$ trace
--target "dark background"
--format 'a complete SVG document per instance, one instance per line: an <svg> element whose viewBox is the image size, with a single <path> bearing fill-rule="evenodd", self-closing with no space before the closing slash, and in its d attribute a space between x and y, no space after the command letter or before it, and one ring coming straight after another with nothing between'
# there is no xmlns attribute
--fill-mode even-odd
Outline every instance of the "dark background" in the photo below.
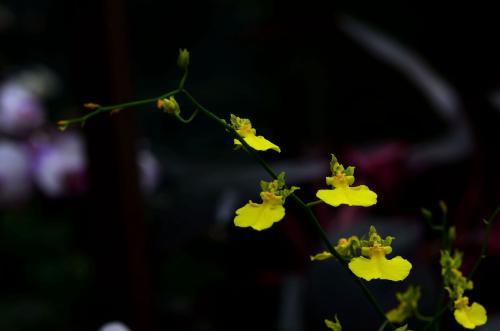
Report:
<svg viewBox="0 0 500 331"><path fill-rule="evenodd" d="M493 8L474 6L439 9L425 4L386 3L343 5L319 1L293 4L288 1L100 1L12 0L0 4L10 14L1 25L0 74L4 80L24 68L43 63L61 82L58 94L44 101L51 122L86 112L79 105L89 101L108 104L155 96L175 88L180 74L175 64L179 47L191 50L191 64L187 87L206 107L225 118L231 113L250 118L259 132L278 144L284 150L279 156L270 151L263 155L276 169L286 171L290 183L301 186L300 196L313 201L315 191L324 185L330 153L335 153L343 163L357 166L357 180L372 187L379 195L379 203L373 208L317 206L315 210L334 241L343 235L362 234L374 223L382 233L396 236L395 251L411 260L415 269L403 284L372 281L369 285L387 310L396 304L393 293L411 283L422 285L422 310L430 315L439 297L439 241L419 214L422 206L439 215L438 200L447 202L450 222L457 226L457 246L465 252L464 271L471 267L482 243L482 222L500 201L499 104L498 99L499 65L499 15ZM310 264L308 256L322 249L317 235L294 206L287 206L287 218L262 233L232 226L233 211L258 195L258 180L268 178L243 151L233 151L232 142L219 127L200 115L187 127L158 111L153 105L91 119L84 128L88 166L87 189L81 194L51 198L38 191L25 202L0 210L0 330L96 330L107 321L121 320L133 330L324 330L322 320L338 314L346 330L377 329L377 317L357 288L334 262ZM499 306L495 293L500 249L498 227L494 225L490 256L481 267L470 297L487 307L490 323L484 330L494 330ZM141 193L135 147L146 142L159 160L161 172L154 193ZM383 36L412 55L379 56L359 37L359 26ZM441 144L441 138L458 129L460 137ZM443 321L449 330L456 326L449 316ZM184 113L192 111L187 103L180 103Z"/></svg>

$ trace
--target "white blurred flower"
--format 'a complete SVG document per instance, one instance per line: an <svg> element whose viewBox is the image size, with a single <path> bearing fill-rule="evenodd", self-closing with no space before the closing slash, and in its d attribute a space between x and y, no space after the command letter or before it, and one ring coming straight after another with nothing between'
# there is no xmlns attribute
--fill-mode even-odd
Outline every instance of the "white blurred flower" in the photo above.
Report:
<svg viewBox="0 0 500 331"><path fill-rule="evenodd" d="M148 194L153 193L157 186L159 181L160 175L160 166L158 161L149 149L140 149L137 156L138 160L139 175L140 185L143 193Z"/></svg>
<svg viewBox="0 0 500 331"><path fill-rule="evenodd" d="M59 79L55 73L48 68L42 65L31 67L18 73L15 77L12 78L12 81L17 83L31 91L40 98L48 98L53 96L59 91L61 87L61 83Z"/></svg>
<svg viewBox="0 0 500 331"><path fill-rule="evenodd" d="M45 120L45 116L41 101L40 100L35 93L23 85L9 80L0 87L0 130L9 134L20 134L25 133L43 124Z"/></svg>
<svg viewBox="0 0 500 331"><path fill-rule="evenodd" d="M35 182L45 194L51 197L58 197L69 194L79 193L86 188L87 160L85 150L85 144L81 135L74 132L68 132L64 133L59 133L55 136L50 138L46 137L36 137L33 143L34 149L34 157L33 170Z"/></svg>
<svg viewBox="0 0 500 331"><path fill-rule="evenodd" d="M98 330L101 331L130 331L130 330L126 325L121 322L117 321L113 321L105 324Z"/></svg>
<svg viewBox="0 0 500 331"><path fill-rule="evenodd" d="M0 205L4 206L19 203L26 199L30 196L32 189L32 183L30 173L30 160L28 150L22 145L17 143L5 141L0 141Z"/></svg>

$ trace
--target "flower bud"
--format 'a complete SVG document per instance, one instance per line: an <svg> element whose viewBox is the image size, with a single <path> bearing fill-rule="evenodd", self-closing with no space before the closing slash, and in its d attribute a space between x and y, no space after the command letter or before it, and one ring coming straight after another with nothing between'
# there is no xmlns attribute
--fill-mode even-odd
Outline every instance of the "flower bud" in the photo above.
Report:
<svg viewBox="0 0 500 331"><path fill-rule="evenodd" d="M96 103L90 102L83 104L83 107L88 109L93 110L97 109L101 107L102 106Z"/></svg>
<svg viewBox="0 0 500 331"><path fill-rule="evenodd" d="M65 120L61 120L57 122L58 128L61 132L65 131L69 125L69 121Z"/></svg>
<svg viewBox="0 0 500 331"><path fill-rule="evenodd" d="M168 98L159 99L157 102L157 106L159 109L163 109L166 113L171 114L179 114L180 112L180 107L179 105L173 96L171 96L171 97L167 99Z"/></svg>
<svg viewBox="0 0 500 331"><path fill-rule="evenodd" d="M189 65L190 55L189 51L186 49L179 49L179 53L177 61L177 64L182 70L186 70L187 69Z"/></svg>

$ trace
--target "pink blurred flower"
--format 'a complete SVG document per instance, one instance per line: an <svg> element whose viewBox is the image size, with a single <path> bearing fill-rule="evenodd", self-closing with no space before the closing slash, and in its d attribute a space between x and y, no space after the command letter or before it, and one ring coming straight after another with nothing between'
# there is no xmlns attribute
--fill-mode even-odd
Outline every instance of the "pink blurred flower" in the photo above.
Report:
<svg viewBox="0 0 500 331"><path fill-rule="evenodd" d="M34 156L33 169L34 181L45 194L51 197L58 197L83 192L87 186L87 160L85 150L85 144L81 135L75 132L68 132L64 133L57 133L54 137L40 136L33 140Z"/></svg>

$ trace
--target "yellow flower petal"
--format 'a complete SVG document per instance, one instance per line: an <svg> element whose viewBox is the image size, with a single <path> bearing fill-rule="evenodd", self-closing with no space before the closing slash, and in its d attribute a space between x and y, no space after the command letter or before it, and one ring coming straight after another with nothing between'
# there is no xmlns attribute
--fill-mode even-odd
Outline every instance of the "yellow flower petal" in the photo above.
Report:
<svg viewBox="0 0 500 331"><path fill-rule="evenodd" d="M353 187L345 186L339 187L329 190L328 189L318 190L316 196L320 199L326 203L336 207L342 204L345 204L351 206L361 206L365 207L373 205L377 203L377 194L364 185Z"/></svg>
<svg viewBox="0 0 500 331"><path fill-rule="evenodd" d="M276 222L280 221L285 215L285 209L281 203L275 203L267 201L260 204L250 201L244 206L236 211L236 216L234 219L234 224L239 227L251 227L256 230L260 231L269 228Z"/></svg>
<svg viewBox="0 0 500 331"><path fill-rule="evenodd" d="M361 256L352 259L349 265L350 270L357 276L369 281L373 279L382 279L394 281L400 281L405 279L408 275L412 267L411 263L399 256L389 259L385 258L385 256L373 256L370 258L366 258Z"/></svg>
<svg viewBox="0 0 500 331"><path fill-rule="evenodd" d="M322 252L312 256L310 256L310 260L313 261L320 261L328 259L333 257L333 256L330 252L326 251L324 251Z"/></svg>
<svg viewBox="0 0 500 331"><path fill-rule="evenodd" d="M473 329L477 326L484 325L487 321L487 316L486 311L484 307L478 303L474 303L470 306L466 306L462 308L454 310L454 316L457 322L465 328L469 329Z"/></svg>
<svg viewBox="0 0 500 331"><path fill-rule="evenodd" d="M281 151L280 147L274 144L262 136L256 136L252 134L248 134L247 136L243 138L248 145L254 149L260 151L265 151L270 149L274 150L278 152L282 152ZM241 142L236 139L234 139L234 144L237 145L241 145Z"/></svg>

